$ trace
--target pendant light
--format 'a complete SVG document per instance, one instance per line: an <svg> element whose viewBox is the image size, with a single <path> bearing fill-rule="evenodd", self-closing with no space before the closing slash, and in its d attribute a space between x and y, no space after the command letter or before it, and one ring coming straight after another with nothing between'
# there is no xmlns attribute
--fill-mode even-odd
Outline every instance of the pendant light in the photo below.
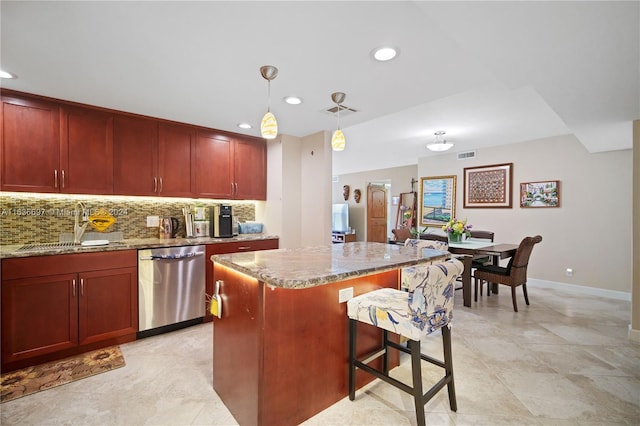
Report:
<svg viewBox="0 0 640 426"><path fill-rule="evenodd" d="M439 152L448 150L453 147L453 144L449 142L442 138L446 131L438 131L434 133L435 137L434 142L426 145L429 150Z"/></svg>
<svg viewBox="0 0 640 426"><path fill-rule="evenodd" d="M340 111L341 107L340 105L344 100L346 96L345 93L340 92L336 92L331 94L331 98L334 103L336 103L337 107L338 126L336 131L333 134L331 141L332 151L344 151L346 143L345 137L340 127Z"/></svg>
<svg viewBox="0 0 640 426"><path fill-rule="evenodd" d="M278 74L278 70L276 67L269 65L265 65L260 68L260 72L263 78L268 81L268 106L267 111L263 117L261 123L261 134L264 139L274 139L277 137L278 129L277 121L274 115L270 111L270 86L271 80L275 79Z"/></svg>

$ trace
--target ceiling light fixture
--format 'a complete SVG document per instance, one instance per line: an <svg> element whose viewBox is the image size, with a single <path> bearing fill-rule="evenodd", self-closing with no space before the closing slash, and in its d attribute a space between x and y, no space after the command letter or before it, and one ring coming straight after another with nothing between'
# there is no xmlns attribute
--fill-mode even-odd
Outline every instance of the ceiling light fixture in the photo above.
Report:
<svg viewBox="0 0 640 426"><path fill-rule="evenodd" d="M448 150L453 147L453 144L443 139L443 135L447 132L443 131L438 131L434 133L435 137L435 141L425 146L432 151L440 152Z"/></svg>
<svg viewBox="0 0 640 426"><path fill-rule="evenodd" d="M342 151L345 149L346 143L345 137L343 133L340 128L340 114L341 104L346 97L345 93L340 92L336 92L331 94L331 98L333 102L337 104L337 109L338 125L337 129L333 134L331 141L332 151Z"/></svg>
<svg viewBox="0 0 640 426"><path fill-rule="evenodd" d="M298 105L302 103L303 102L302 98L295 96L288 96L284 98L283 99L285 103L292 105Z"/></svg>
<svg viewBox="0 0 640 426"><path fill-rule="evenodd" d="M268 81L268 106L267 111L263 117L261 123L261 134L264 139L274 139L277 137L278 127L276 118L270 111L270 86L271 80L275 79L278 74L278 70L276 67L269 65L265 65L260 68L260 72L263 78Z"/></svg>
<svg viewBox="0 0 640 426"><path fill-rule="evenodd" d="M13 74L3 70L0 70L0 78L10 79L14 79L18 77Z"/></svg>
<svg viewBox="0 0 640 426"><path fill-rule="evenodd" d="M383 62L391 60L397 56L397 50L392 47L382 47L374 49L372 53L375 60Z"/></svg>

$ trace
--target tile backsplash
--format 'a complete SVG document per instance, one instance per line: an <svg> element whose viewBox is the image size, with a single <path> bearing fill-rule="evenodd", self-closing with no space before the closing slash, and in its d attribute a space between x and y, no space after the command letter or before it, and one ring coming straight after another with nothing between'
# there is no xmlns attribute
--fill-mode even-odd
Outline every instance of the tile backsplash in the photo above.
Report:
<svg viewBox="0 0 640 426"><path fill-rule="evenodd" d="M117 221L104 232L121 232L124 239L145 238L154 238L159 236L158 227L146 227L147 216L174 216L180 221L178 236L185 236L184 219L182 208L186 206L193 207L197 204L207 206L221 204L221 200L196 200L107 196L103 197L89 196L75 196L21 193L0 193L0 245L57 242L61 233L73 233L74 217L77 203L81 201L91 214L100 208L107 210ZM225 201L224 203L233 206L233 214L242 222L255 219L255 204L251 201ZM85 231L89 232L97 232L90 223Z"/></svg>

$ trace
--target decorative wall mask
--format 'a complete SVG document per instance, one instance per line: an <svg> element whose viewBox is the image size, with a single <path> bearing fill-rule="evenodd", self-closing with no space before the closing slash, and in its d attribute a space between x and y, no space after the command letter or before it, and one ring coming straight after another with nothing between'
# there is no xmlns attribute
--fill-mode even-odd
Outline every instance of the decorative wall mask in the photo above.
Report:
<svg viewBox="0 0 640 426"><path fill-rule="evenodd" d="M344 185L343 188L343 194L345 202L347 200L348 200L350 193L350 186L348 185Z"/></svg>
<svg viewBox="0 0 640 426"><path fill-rule="evenodd" d="M361 197L361 190L359 189L355 189L354 192L354 198L357 204L358 202L359 204Z"/></svg>

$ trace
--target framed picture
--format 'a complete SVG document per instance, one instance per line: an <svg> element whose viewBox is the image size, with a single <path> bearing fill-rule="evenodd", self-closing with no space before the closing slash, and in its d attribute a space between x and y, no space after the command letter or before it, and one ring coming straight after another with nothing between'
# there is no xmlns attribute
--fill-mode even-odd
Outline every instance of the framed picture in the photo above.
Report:
<svg viewBox="0 0 640 426"><path fill-rule="evenodd" d="M455 217L456 201L456 175L449 176L423 177L420 180L420 225L425 226L441 226L447 223L451 218Z"/></svg>
<svg viewBox="0 0 640 426"><path fill-rule="evenodd" d="M550 181L530 182L520 183L520 207L525 208L556 207L560 207L559 189L560 181L556 180Z"/></svg>
<svg viewBox="0 0 640 426"><path fill-rule="evenodd" d="M512 185L513 163L506 163L486 166L471 167L464 168L464 208L512 208Z"/></svg>

